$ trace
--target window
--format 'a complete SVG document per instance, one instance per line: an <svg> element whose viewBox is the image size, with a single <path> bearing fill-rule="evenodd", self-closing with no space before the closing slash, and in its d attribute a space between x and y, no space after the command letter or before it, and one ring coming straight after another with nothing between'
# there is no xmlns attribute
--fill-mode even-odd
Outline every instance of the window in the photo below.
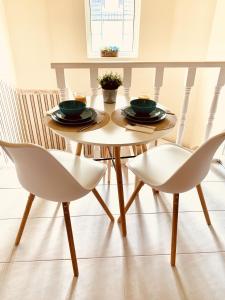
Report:
<svg viewBox="0 0 225 300"><path fill-rule="evenodd" d="M119 47L119 56L126 57L132 57L137 56L138 37L140 13L140 0L86 0L86 17L87 31L88 53L89 57L100 57L100 49L106 47L115 46Z"/></svg>

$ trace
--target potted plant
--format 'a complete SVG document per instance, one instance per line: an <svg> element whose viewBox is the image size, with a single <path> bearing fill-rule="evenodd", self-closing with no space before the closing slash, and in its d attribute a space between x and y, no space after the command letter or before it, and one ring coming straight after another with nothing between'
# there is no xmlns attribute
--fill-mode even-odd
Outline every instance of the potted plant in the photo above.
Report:
<svg viewBox="0 0 225 300"><path fill-rule="evenodd" d="M105 73L103 76L98 78L98 81L102 88L104 101L106 103L113 103L116 101L117 91L118 87L122 85L122 81L121 76L117 73L109 72L111 73Z"/></svg>
<svg viewBox="0 0 225 300"><path fill-rule="evenodd" d="M110 47L105 47L101 49L101 57L117 57L118 55L119 48L116 46L108 46Z"/></svg>

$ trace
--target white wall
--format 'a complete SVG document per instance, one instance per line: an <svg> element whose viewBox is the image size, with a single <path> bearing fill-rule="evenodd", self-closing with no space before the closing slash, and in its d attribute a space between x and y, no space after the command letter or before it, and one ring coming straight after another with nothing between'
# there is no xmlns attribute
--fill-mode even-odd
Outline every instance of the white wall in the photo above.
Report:
<svg viewBox="0 0 225 300"><path fill-rule="evenodd" d="M74 1L70 0L22 0L18 1L10 0L4 0L7 17L14 55L15 65L18 78L18 85L22 88L51 88L56 87L56 82L54 73L50 68L50 63L54 61L71 61L84 60L86 57L86 41L85 30L84 5L83 0Z"/></svg>
<svg viewBox="0 0 225 300"><path fill-rule="evenodd" d="M171 29L172 34L170 44L171 45L169 59L172 60L205 60L208 50L208 45L213 21L214 17L217 0L200 0L196 1L190 0L176 0L176 3L174 11L173 27Z"/></svg>
<svg viewBox="0 0 225 300"><path fill-rule="evenodd" d="M77 61L86 59L86 29L85 18L84 1L80 0L76 1L72 0L47 0L48 18L48 23L50 31L52 52L52 61Z"/></svg>
<svg viewBox="0 0 225 300"><path fill-rule="evenodd" d="M86 34L84 0L4 0L6 14L13 52L18 85L22 88L56 88L55 74L50 68L50 62L86 61ZM224 40L224 30L218 31L224 23L223 11L225 0L157 0L142 0L141 11L139 60L157 61L180 60L206 60L210 58L217 59L218 55L224 60L225 53L220 44L220 39ZM203 126L193 132L193 125L200 120L205 126L206 120L206 113L200 113L204 104L204 111L208 113L210 100L206 103L202 94L197 87L194 87L191 101L192 106L188 113L189 124L185 136L185 143L198 144L203 135ZM180 71L179 76L173 72L165 73L166 83L162 90L160 101L170 107L179 114L183 98L185 74ZM146 94L153 95L153 73L148 70L138 70L133 74L132 95ZM89 86L89 74L85 71L68 71L68 81L74 89L88 92Z"/></svg>
<svg viewBox="0 0 225 300"><path fill-rule="evenodd" d="M139 53L139 58L144 60L148 60L155 61L159 60L163 61L168 59L170 44L172 33L171 29L173 25L174 17L174 13L176 2L176 0L167 1L163 0L153 1L155 0L142 0L141 5L140 35L140 39L139 40L140 44Z"/></svg>
<svg viewBox="0 0 225 300"><path fill-rule="evenodd" d="M3 80L9 83L15 84L16 78L15 74L14 67L11 50L9 36L6 19L5 16L5 11L4 7L3 2L4 1L0 0L0 80Z"/></svg>
<svg viewBox="0 0 225 300"><path fill-rule="evenodd" d="M84 1L80 0L22 0L18 1L10 0L4 0L12 45L14 52L14 57L19 86L35 88L52 87L55 85L55 79L49 67L50 63L54 61L81 61L86 59L86 35ZM172 0L168 1L162 0L142 0L141 9L140 36L140 46L138 59L154 61L189 59L205 59L205 55L207 51L209 32L216 2L215 0L188 0Z"/></svg>
<svg viewBox="0 0 225 300"><path fill-rule="evenodd" d="M10 1L4 1L7 19L9 27L9 31L14 58L15 66L18 81L18 87L25 88L46 88L54 86L55 82L54 74L50 71L51 53L51 38L49 28L47 5L46 0L28 0L14 1L8 0Z"/></svg>

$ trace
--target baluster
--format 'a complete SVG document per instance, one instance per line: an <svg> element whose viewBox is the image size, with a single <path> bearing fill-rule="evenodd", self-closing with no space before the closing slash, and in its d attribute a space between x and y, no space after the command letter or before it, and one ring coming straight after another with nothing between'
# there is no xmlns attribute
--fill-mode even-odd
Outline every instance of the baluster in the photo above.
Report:
<svg viewBox="0 0 225 300"><path fill-rule="evenodd" d="M154 99L157 103L159 99L160 89L162 87L163 83L164 68L162 67L158 67L160 68L156 68L155 78L154 89Z"/></svg>
<svg viewBox="0 0 225 300"><path fill-rule="evenodd" d="M205 140L207 140L210 134L213 124L215 116L216 111L217 109L218 101L221 89L224 86L225 82L225 68L221 68L219 73L218 80L216 85L213 99L211 105L208 120L205 133Z"/></svg>
<svg viewBox="0 0 225 300"><path fill-rule="evenodd" d="M132 68L124 68L123 71L123 78L124 94L125 98L129 99L129 96L131 84L132 70Z"/></svg>
<svg viewBox="0 0 225 300"><path fill-rule="evenodd" d="M183 103L182 108L180 121L178 129L177 137L176 142L177 144L181 144L182 142L182 140L184 129L186 118L186 114L187 112L190 95L191 89L193 87L196 73L196 68L189 68L188 71L186 83L185 90L185 94Z"/></svg>
<svg viewBox="0 0 225 300"><path fill-rule="evenodd" d="M98 95L98 80L97 82L98 74L98 68L90 68L90 82L92 93L92 97L94 97Z"/></svg>
<svg viewBox="0 0 225 300"><path fill-rule="evenodd" d="M56 75L57 85L60 91L60 97L61 101L63 101L70 98L70 90L66 87L65 76L64 68L57 68L55 69ZM72 144L69 139L65 139L66 149L67 152L73 152L72 145Z"/></svg>
<svg viewBox="0 0 225 300"><path fill-rule="evenodd" d="M70 90L66 87L65 76L64 69L62 68L57 68L55 69L56 75L57 85L60 91L60 97L61 101L63 101L70 98Z"/></svg>

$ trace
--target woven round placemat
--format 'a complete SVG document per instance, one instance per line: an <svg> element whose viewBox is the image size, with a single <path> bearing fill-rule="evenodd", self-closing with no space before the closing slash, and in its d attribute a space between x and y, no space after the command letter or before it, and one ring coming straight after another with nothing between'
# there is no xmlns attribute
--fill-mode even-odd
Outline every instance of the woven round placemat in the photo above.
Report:
<svg viewBox="0 0 225 300"><path fill-rule="evenodd" d="M96 121L96 123L90 126L88 125L90 124L86 124L74 126L68 125L70 126L65 126L58 123L52 120L50 116L45 116L44 121L45 125L50 128L54 130L55 129L56 130L68 132L84 132L91 131L99 129L103 127L109 122L110 118L109 114L107 112L98 110L95 110L97 114ZM86 127L87 126L89 127L83 130L82 129Z"/></svg>
<svg viewBox="0 0 225 300"><path fill-rule="evenodd" d="M176 124L177 119L175 115L173 115L167 114L165 119L161 121L154 123L148 125L152 127L155 127L155 131L159 131L168 129L173 128ZM124 128L128 125L129 125L129 121L126 119L122 113L122 109L118 109L114 111L111 115L111 120L116 124L121 127L125 127ZM138 123L137 125L139 125ZM135 121L134 122L135 124Z"/></svg>

